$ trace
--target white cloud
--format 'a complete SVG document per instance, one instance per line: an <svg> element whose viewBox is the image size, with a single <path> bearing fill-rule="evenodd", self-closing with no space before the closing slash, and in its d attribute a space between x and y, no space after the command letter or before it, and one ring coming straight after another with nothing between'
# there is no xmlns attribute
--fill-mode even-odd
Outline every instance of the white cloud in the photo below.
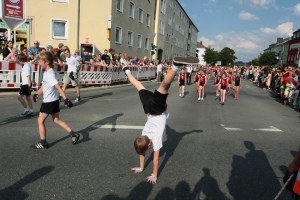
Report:
<svg viewBox="0 0 300 200"><path fill-rule="evenodd" d="M258 20L259 18L252 14L248 12L244 12L244 11L238 14L239 18L239 19L244 20Z"/></svg>
<svg viewBox="0 0 300 200"><path fill-rule="evenodd" d="M209 40L209 39L205 37L202 37L198 39L198 41L202 41L203 45L207 47L210 46L214 46L215 44L216 43L212 40Z"/></svg>
<svg viewBox="0 0 300 200"><path fill-rule="evenodd" d="M275 5L275 0L237 0L240 4L244 4L249 6L250 8L255 9L267 9L269 4L271 4ZM276 6L275 7L276 9Z"/></svg>
<svg viewBox="0 0 300 200"><path fill-rule="evenodd" d="M215 37L219 40L223 40L223 35L220 34Z"/></svg>
<svg viewBox="0 0 300 200"><path fill-rule="evenodd" d="M293 34L293 27L294 23L292 22L288 22L284 23L280 25L276 28L276 30L280 35L281 36L292 36Z"/></svg>
<svg viewBox="0 0 300 200"><path fill-rule="evenodd" d="M295 15L300 17L300 3L296 5L293 9L294 10L293 14L295 14Z"/></svg>
<svg viewBox="0 0 300 200"><path fill-rule="evenodd" d="M266 34L273 34L277 32L273 29L269 28L260 28L260 31Z"/></svg>
<svg viewBox="0 0 300 200"><path fill-rule="evenodd" d="M272 34L277 34L277 36L286 37L288 37L292 35L293 33L293 27L294 23L292 22L286 22L284 23L283 23L279 25L274 29L268 28L269 27L265 28L260 28L260 31L264 33L269 35Z"/></svg>

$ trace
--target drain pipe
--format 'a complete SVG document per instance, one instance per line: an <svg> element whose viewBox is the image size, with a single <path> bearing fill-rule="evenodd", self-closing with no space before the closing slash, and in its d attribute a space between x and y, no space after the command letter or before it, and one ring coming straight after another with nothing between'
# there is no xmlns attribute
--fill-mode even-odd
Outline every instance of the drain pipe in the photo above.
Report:
<svg viewBox="0 0 300 200"><path fill-rule="evenodd" d="M76 40L76 49L80 49L79 46L79 39L80 33L79 35L80 31L80 0L78 0L78 5L77 10L78 8L77 15L77 33L76 37L77 35Z"/></svg>

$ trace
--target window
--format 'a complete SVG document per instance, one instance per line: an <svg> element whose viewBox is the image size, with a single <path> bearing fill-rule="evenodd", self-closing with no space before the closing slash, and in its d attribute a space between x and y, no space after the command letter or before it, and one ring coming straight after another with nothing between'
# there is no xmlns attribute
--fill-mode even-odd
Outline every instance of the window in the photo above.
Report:
<svg viewBox="0 0 300 200"><path fill-rule="evenodd" d="M147 37L145 40L145 49L147 49L148 51L149 45L149 39Z"/></svg>
<svg viewBox="0 0 300 200"><path fill-rule="evenodd" d="M133 33L130 31L128 31L128 46L133 46Z"/></svg>
<svg viewBox="0 0 300 200"><path fill-rule="evenodd" d="M69 24L68 20L55 19L51 19L51 39L68 39L69 28Z"/></svg>
<svg viewBox="0 0 300 200"><path fill-rule="evenodd" d="M148 0L149 3L151 3L151 0Z"/></svg>
<svg viewBox="0 0 300 200"><path fill-rule="evenodd" d="M147 14L147 26L150 27L150 16L151 15Z"/></svg>
<svg viewBox="0 0 300 200"><path fill-rule="evenodd" d="M142 36L140 35L138 35L137 42L137 47L140 48L141 48Z"/></svg>
<svg viewBox="0 0 300 200"><path fill-rule="evenodd" d="M173 0L168 0L169 4L169 7L172 8L173 8Z"/></svg>
<svg viewBox="0 0 300 200"><path fill-rule="evenodd" d="M159 33L163 35L164 35L164 22L161 20L160 20Z"/></svg>
<svg viewBox="0 0 300 200"><path fill-rule="evenodd" d="M161 0L160 12L164 14L165 14L166 6L166 1L165 0Z"/></svg>
<svg viewBox="0 0 300 200"><path fill-rule="evenodd" d="M143 23L143 10L141 9L139 9L139 22L142 23Z"/></svg>
<svg viewBox="0 0 300 200"><path fill-rule="evenodd" d="M120 27L116 27L115 43L120 44L122 43L122 28Z"/></svg>
<svg viewBox="0 0 300 200"><path fill-rule="evenodd" d="M130 1L129 12L129 17L134 18L134 11L135 7L133 3L131 2Z"/></svg>
<svg viewBox="0 0 300 200"><path fill-rule="evenodd" d="M52 2L65 3L69 3L69 0L49 0Z"/></svg>
<svg viewBox="0 0 300 200"><path fill-rule="evenodd" d="M171 35L167 33L166 36L166 40L169 44L171 40Z"/></svg>
<svg viewBox="0 0 300 200"><path fill-rule="evenodd" d="M117 6L116 7L117 11L123 12L123 0L117 0Z"/></svg>
<svg viewBox="0 0 300 200"><path fill-rule="evenodd" d="M172 23L172 17L170 16L168 16L168 25L170 25L171 27Z"/></svg>

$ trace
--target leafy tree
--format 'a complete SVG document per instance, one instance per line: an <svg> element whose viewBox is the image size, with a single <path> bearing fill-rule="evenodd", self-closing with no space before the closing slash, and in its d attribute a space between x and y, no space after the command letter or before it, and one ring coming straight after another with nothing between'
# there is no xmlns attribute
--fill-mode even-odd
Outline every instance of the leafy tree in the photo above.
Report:
<svg viewBox="0 0 300 200"><path fill-rule="evenodd" d="M267 65L269 66L277 64L278 61L277 60L274 52L266 52L262 54L259 59L259 63L262 65Z"/></svg>
<svg viewBox="0 0 300 200"><path fill-rule="evenodd" d="M224 66L232 65L234 64L234 60L238 59L237 58L235 55L235 51L234 50L229 48L230 47L226 47L222 49L219 53L219 60L221 61L221 65Z"/></svg>
<svg viewBox="0 0 300 200"><path fill-rule="evenodd" d="M205 54L203 56L204 60L209 64L211 65L215 65L219 59L219 55L217 51L216 51L212 48L211 47L207 47L206 49L205 47Z"/></svg>

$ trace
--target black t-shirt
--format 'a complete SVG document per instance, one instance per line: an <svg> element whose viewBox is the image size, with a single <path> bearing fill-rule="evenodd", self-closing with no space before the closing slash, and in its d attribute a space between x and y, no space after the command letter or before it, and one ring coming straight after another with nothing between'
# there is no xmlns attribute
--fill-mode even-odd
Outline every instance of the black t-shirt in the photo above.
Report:
<svg viewBox="0 0 300 200"><path fill-rule="evenodd" d="M3 51L3 60L12 52L7 48L9 47L5 47Z"/></svg>
<svg viewBox="0 0 300 200"><path fill-rule="evenodd" d="M101 60L104 60L108 66L110 63L110 57L107 55L104 54L101 56Z"/></svg>

